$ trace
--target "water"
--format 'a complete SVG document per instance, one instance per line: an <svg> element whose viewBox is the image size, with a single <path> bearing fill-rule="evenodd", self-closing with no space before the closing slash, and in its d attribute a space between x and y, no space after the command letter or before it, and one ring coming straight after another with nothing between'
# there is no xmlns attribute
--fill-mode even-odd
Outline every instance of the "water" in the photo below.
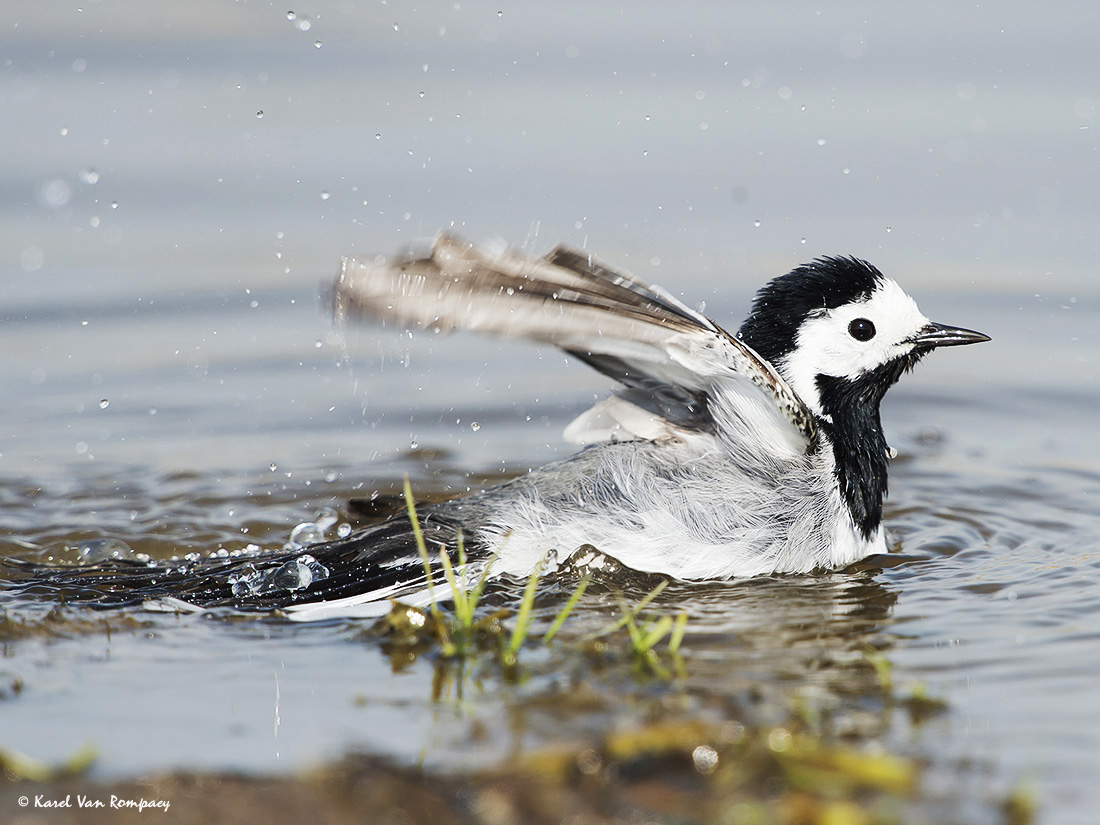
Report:
<svg viewBox="0 0 1100 825"><path fill-rule="evenodd" d="M961 759L979 764L984 790L1036 783L1044 822L1089 822L1100 800L1100 717L1095 704L1100 595L1100 436L1097 429L1100 293L1096 287L1096 100L1093 7L904 10L865 5L727 11L725 5L638 8L628 18L582 4L510 10L464 1L404 9L345 4L332 11L252 5L163 9L155 22L131 2L64 12L18 2L0 39L0 170L0 387L0 543L3 553L74 560L83 552L170 555L283 547L295 528L354 498L397 491L406 472L420 490L450 494L566 454L560 431L607 383L548 348L367 329L335 334L319 294L344 254L380 254L446 227L543 251L560 240L588 248L736 326L762 281L817 254L858 253L898 278L932 319L983 330L993 343L934 354L887 396L883 421L895 448L888 522L901 547L877 566L826 576L678 590L675 599L690 613L688 693L699 708L806 691L843 705L867 687L847 664L868 642L885 650L900 686L919 684L949 706L914 738L890 726L869 735L928 759L944 782ZM517 700L512 688L492 679L457 702L432 702L430 661L397 670L354 621L315 626L133 612L91 614L82 626L6 641L0 683L23 682L18 697L0 704L1 745L58 760L89 740L100 749L96 773L109 778L171 768L289 771L357 749L444 768L498 762L518 744L496 728L471 748L468 725ZM532 745L607 722L608 711L552 719L531 712L522 740ZM558 654L542 654L530 693L553 683ZM605 615L598 599L576 617L581 628ZM33 619L40 607L6 606ZM612 691L646 692L628 681Z"/></svg>

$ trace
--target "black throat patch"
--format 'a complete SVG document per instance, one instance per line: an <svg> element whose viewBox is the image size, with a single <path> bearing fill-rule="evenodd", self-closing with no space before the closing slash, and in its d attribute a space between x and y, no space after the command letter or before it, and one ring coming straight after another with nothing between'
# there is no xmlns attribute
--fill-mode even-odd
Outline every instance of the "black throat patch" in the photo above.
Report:
<svg viewBox="0 0 1100 825"><path fill-rule="evenodd" d="M917 362L923 353L914 352L905 358L897 359L855 379L818 375L816 381L823 410L832 420L819 419L819 425L831 440L836 466L836 475L843 498L860 533L870 540L882 522L882 506L888 490L888 470L887 443L881 425L879 407L885 392L908 370Z"/></svg>

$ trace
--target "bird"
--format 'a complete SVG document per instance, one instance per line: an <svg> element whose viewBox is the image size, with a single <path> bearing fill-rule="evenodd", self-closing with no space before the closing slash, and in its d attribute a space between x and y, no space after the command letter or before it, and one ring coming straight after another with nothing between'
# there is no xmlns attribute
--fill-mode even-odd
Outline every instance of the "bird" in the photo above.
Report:
<svg viewBox="0 0 1100 825"><path fill-rule="evenodd" d="M880 403L888 389L933 349L990 341L978 331L931 322L896 281L855 256L820 257L770 281L756 294L747 317L734 335L669 293L580 250L560 245L542 258L441 232L427 250L412 250L389 259L345 257L332 288L333 313L339 323L365 319L438 334L462 329L556 346L617 382L617 390L569 423L564 435L583 449L506 483L417 509L421 530L433 551L453 554L461 532L472 570L519 576L586 559L691 582L838 569L887 550L883 522L890 453L880 419ZM422 604L433 596L408 516L399 515L327 543L245 559L211 559L155 578L143 569L83 570L80 583L103 604L142 601L197 607L277 608L293 619L381 615L394 598ZM49 575L30 578L48 587Z"/></svg>

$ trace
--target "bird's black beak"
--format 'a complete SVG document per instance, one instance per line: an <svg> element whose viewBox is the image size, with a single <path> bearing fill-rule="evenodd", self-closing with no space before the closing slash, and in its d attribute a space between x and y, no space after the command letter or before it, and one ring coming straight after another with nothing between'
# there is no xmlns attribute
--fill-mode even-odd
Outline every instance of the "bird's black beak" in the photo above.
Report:
<svg viewBox="0 0 1100 825"><path fill-rule="evenodd" d="M971 330L934 323L930 323L925 326L910 340L916 347L928 349L944 346L951 346L969 344L990 341L990 337L982 333Z"/></svg>

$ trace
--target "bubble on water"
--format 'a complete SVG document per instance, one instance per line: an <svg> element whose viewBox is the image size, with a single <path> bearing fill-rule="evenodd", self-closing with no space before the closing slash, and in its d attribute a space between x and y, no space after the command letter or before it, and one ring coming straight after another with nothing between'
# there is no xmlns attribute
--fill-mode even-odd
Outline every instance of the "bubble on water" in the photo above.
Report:
<svg viewBox="0 0 1100 825"><path fill-rule="evenodd" d="M264 115L264 111L259 109L256 113L256 118L258 119L262 119Z"/></svg>
<svg viewBox="0 0 1100 825"><path fill-rule="evenodd" d="M83 541L75 547L81 562L89 564L113 560L125 560L134 558L134 551L127 543L117 538L103 538Z"/></svg>
<svg viewBox="0 0 1100 825"><path fill-rule="evenodd" d="M352 528L351 524L345 522L338 525L336 531L338 538L347 538L351 533L353 528Z"/></svg>
<svg viewBox="0 0 1100 825"><path fill-rule="evenodd" d="M116 211L119 205L117 201L112 201L110 205L111 209Z"/></svg>
<svg viewBox="0 0 1100 825"><path fill-rule="evenodd" d="M315 48L319 49L322 48L322 41L318 40L317 39L314 43Z"/></svg>
<svg viewBox="0 0 1100 825"><path fill-rule="evenodd" d="M381 138L381 134L380 133L376 133L375 135L375 139L378 140L382 139Z"/></svg>
<svg viewBox="0 0 1100 825"><path fill-rule="evenodd" d="M273 462L269 464L269 467L270 471L275 472L277 468L277 464Z"/></svg>
<svg viewBox="0 0 1100 825"><path fill-rule="evenodd" d="M304 522L297 525L290 534L290 538L288 544L291 549L296 549L306 546L324 541L324 528L315 522Z"/></svg>
<svg viewBox="0 0 1100 825"><path fill-rule="evenodd" d="M422 89L419 93L419 97L422 98L426 97L425 96L425 93Z"/></svg>
<svg viewBox="0 0 1100 825"><path fill-rule="evenodd" d="M755 227L759 228L761 225L761 221L759 220L754 220L753 223L754 227Z"/></svg>
<svg viewBox="0 0 1100 825"><path fill-rule="evenodd" d="M339 514L336 509L330 506L323 506L316 512L314 520L316 524L322 531L326 531L336 524L339 519Z"/></svg>
<svg viewBox="0 0 1100 825"><path fill-rule="evenodd" d="M94 185L98 182L100 177L98 171L91 167L89 167L82 170L79 174L79 178L81 182L87 185Z"/></svg>
<svg viewBox="0 0 1100 825"><path fill-rule="evenodd" d="M418 441L414 439L415 440L411 440L410 444L410 448L413 450L418 450L420 445Z"/></svg>
<svg viewBox="0 0 1100 825"><path fill-rule="evenodd" d="M808 240L804 237L803 236L800 240L801 245L802 244L805 244L807 241Z"/></svg>
<svg viewBox="0 0 1100 825"><path fill-rule="evenodd" d="M471 423L470 427L473 432L478 432L480 429L481 425L477 422L476 421Z"/></svg>
<svg viewBox="0 0 1100 825"><path fill-rule="evenodd" d="M719 755L715 749L707 745L699 745L693 750L692 757L695 769L701 774L708 775L714 772L717 767L719 759Z"/></svg>
<svg viewBox="0 0 1100 825"><path fill-rule="evenodd" d="M254 595L262 595L282 590L287 591L294 591L306 589L315 581L327 578L330 574L328 568L309 555L303 555L274 568L259 570L250 564L242 568L242 572L229 578L233 595L238 598L242 598Z"/></svg>
<svg viewBox="0 0 1100 825"><path fill-rule="evenodd" d="M102 409L107 409L110 403L109 399L104 398L99 401L99 407Z"/></svg>

